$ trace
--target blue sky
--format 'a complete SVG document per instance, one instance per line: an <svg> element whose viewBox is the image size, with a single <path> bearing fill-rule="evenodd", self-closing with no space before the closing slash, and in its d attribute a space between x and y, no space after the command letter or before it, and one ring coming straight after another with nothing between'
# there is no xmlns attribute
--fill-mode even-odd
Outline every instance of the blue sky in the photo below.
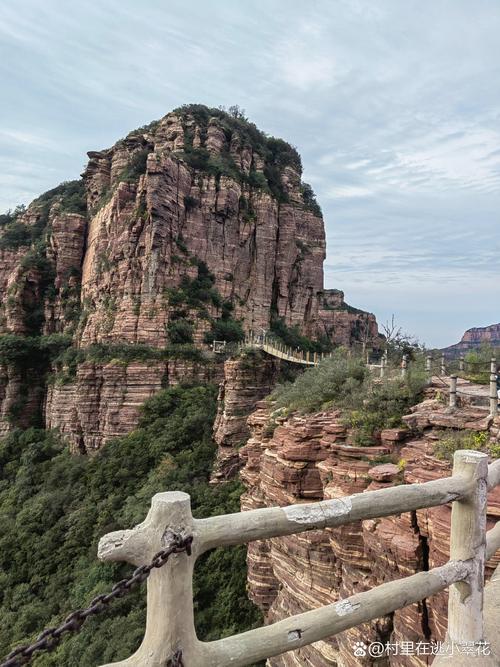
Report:
<svg viewBox="0 0 500 667"><path fill-rule="evenodd" d="M0 108L0 210L24 203L61 181L77 177L86 163L86 151L107 147L132 129L160 117L182 103L199 102L214 106L239 104L260 128L297 146L303 158L305 179L313 185L324 213L328 242L325 276L326 286L344 289L348 302L374 312L382 324L394 313L398 324L431 346L455 343L466 328L499 322L500 102L500 3L496 0L244 0L140 0L2 0L0 7L0 67L3 93Z"/></svg>

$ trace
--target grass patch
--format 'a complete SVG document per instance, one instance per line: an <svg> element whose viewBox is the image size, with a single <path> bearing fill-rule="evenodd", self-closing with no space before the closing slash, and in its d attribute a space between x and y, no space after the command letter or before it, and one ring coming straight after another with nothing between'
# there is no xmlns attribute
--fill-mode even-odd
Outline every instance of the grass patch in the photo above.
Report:
<svg viewBox="0 0 500 667"><path fill-rule="evenodd" d="M452 462L455 451L460 450L475 450L485 452L489 454L494 458L500 457L500 446L497 444L490 443L490 437L488 432L484 431L471 431L467 430L459 431L453 431L451 430L442 432L434 448L434 454L436 458Z"/></svg>

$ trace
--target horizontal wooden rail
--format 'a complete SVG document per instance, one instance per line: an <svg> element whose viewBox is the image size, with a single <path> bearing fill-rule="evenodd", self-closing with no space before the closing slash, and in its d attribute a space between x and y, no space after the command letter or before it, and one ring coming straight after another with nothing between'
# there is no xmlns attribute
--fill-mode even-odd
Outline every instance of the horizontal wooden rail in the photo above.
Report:
<svg viewBox="0 0 500 667"><path fill-rule="evenodd" d="M384 489L375 490L331 500L280 507L265 508L232 514L194 520L197 548L202 552L217 546L228 546L246 543L252 541L303 532L308 530L339 526L363 519L377 518L444 504L464 498L471 492L470 483L463 477L456 475L420 484L402 485Z"/></svg>
<svg viewBox="0 0 500 667"><path fill-rule="evenodd" d="M471 567L467 561L451 562L426 572L421 572L405 578L389 582L332 604L308 611L263 627L213 642L203 644L204 665L208 667L241 667L321 640L358 625L393 612L398 609L419 601L444 589L454 583L465 579L470 575Z"/></svg>
<svg viewBox="0 0 500 667"><path fill-rule="evenodd" d="M191 513L189 495L178 492L159 493L153 497L151 508L145 521L132 530L118 531L104 536L99 543L99 557L104 560L125 560L136 565L146 564L161 547L169 530L193 536L193 555L175 554L164 567L151 573L149 580L146 631L143 643L134 655L113 665L117 667L167 667L173 655L180 650L185 667L241 667L321 640L358 625L383 616L450 587L448 636L454 644L483 640L482 606L484 579L484 560L492 557L500 546L500 523L486 534L486 491L500 482L500 460L487 467L487 456L481 452L462 450L455 452L453 476L421 484L403 485L321 502L261 509L204 519L194 519ZM203 642L196 637L192 599L192 574L196 558L208 549L329 527L335 527L359 520L386 516L445 504L453 501L451 541L451 560L443 566L390 582L323 607L302 613L276 623L220 640Z"/></svg>

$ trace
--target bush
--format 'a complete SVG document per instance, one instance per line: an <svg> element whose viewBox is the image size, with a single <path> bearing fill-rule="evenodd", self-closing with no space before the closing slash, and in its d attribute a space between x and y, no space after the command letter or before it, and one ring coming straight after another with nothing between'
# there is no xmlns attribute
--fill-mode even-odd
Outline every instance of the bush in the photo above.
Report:
<svg viewBox="0 0 500 667"><path fill-rule="evenodd" d="M83 179L68 181L62 183L56 187L46 192L36 199L35 202L40 204L47 203L50 205L58 198L60 198L61 210L67 212L85 215L87 210L85 185Z"/></svg>
<svg viewBox="0 0 500 667"><path fill-rule="evenodd" d="M32 231L30 227L24 223L15 219L11 222L6 224L3 229L3 232L0 238L0 250L5 249L14 250L24 246L30 245L32 238Z"/></svg>
<svg viewBox="0 0 500 667"><path fill-rule="evenodd" d="M294 383L278 387L271 395L272 400L276 402L277 407L283 407L304 412L312 412L327 408L334 404L338 406L357 404L369 372L361 358L349 357L345 349L337 349L332 356L322 361L318 366L308 369L296 379Z"/></svg>
<svg viewBox="0 0 500 667"><path fill-rule="evenodd" d="M96 557L98 539L107 532L132 526L144 519L154 494L159 491L181 490L191 494L193 512L197 518L238 511L241 488L236 481L211 487L209 478L216 447L211 437L216 403L216 388L212 386L170 388L155 395L143 407L140 426L131 434L111 441L93 457L70 455L55 432L32 429L14 432L0 442L0 514L2 518L0 545L1 592L0 597L0 655L5 655L16 643L32 641L44 627L59 624L71 610L86 606L95 595L109 590L116 581L130 575L132 567L123 563L100 563ZM198 633L202 639L211 639L252 628L261 616L246 596L245 548L211 550L197 561L194 577L195 614ZM77 636L67 637L54 652L33 658L33 667L58 667L62 665L88 667L125 658L137 648L142 638L145 624L145 586L114 602L108 614L87 621Z"/></svg>
<svg viewBox="0 0 500 667"><path fill-rule="evenodd" d="M184 205L186 213L188 213L199 205L199 201L194 197L188 195L184 197Z"/></svg>
<svg viewBox="0 0 500 667"><path fill-rule="evenodd" d="M34 367L38 362L38 355L40 350L38 338L30 337L14 334L6 334L0 336L0 363L7 365L14 365L18 367Z"/></svg>
<svg viewBox="0 0 500 667"><path fill-rule="evenodd" d="M301 191L304 203L305 208L310 211L316 216L321 218L323 217L321 208L318 203L316 199L315 193L310 185L304 182L301 186Z"/></svg>
<svg viewBox="0 0 500 667"><path fill-rule="evenodd" d="M167 329L168 336L170 343L175 344L193 343L193 326L186 318L179 318L179 319L170 321L168 324Z"/></svg>
<svg viewBox="0 0 500 667"><path fill-rule="evenodd" d="M381 429L400 427L404 425L402 419L403 415L407 414L411 406L417 403L426 384L425 374L418 372L410 372L406 378L397 378L374 382L370 376L365 383L361 398L363 402L358 402L358 407L349 414L348 421L352 429L355 443L362 446L369 446L374 444L374 438Z"/></svg>
<svg viewBox="0 0 500 667"><path fill-rule="evenodd" d="M315 367L307 370L292 383L280 386L270 395L276 407L303 412L313 412L334 407L343 409L348 426L352 429L356 445L372 445L379 430L402 425L401 417L417 402L426 383L425 374L410 372L406 378L387 379L383 381L373 378L361 357L349 357L345 349L339 349Z"/></svg>
<svg viewBox="0 0 500 667"><path fill-rule="evenodd" d="M223 318L213 321L211 330L205 335L205 342L210 343L214 340L222 340L228 342L238 342L244 340L245 336L241 323L231 318L221 319Z"/></svg>
<svg viewBox="0 0 500 667"><path fill-rule="evenodd" d="M330 352L333 346L327 337L317 340L313 340L303 335L297 326L290 327L286 325L284 319L273 316L271 320L271 324L270 329L273 335L279 339L284 345L294 348L298 348L305 351L321 353L322 352Z"/></svg>
<svg viewBox="0 0 500 667"><path fill-rule="evenodd" d="M215 280L214 275L210 273L206 264L202 260L193 259L197 266L197 278L191 278L188 276L183 276L180 286L176 288L170 288L166 290L169 300L169 304L174 306L185 305L190 307L199 309L204 307L206 303L210 302L215 306L222 306L222 299L218 291L214 288Z"/></svg>
<svg viewBox="0 0 500 667"><path fill-rule="evenodd" d="M0 215L0 227L7 225L15 221L20 216L25 213L26 209L25 205L19 205L12 212L10 209L5 213Z"/></svg>
<svg viewBox="0 0 500 667"><path fill-rule="evenodd" d="M146 173L147 161L149 150L146 148L135 151L132 155L127 166L125 168L121 173L119 177L119 181L126 181L130 182L137 181L141 175Z"/></svg>
<svg viewBox="0 0 500 667"><path fill-rule="evenodd" d="M442 460L453 461L454 452L458 450L473 450L489 452L489 435L487 432L467 431L451 431L442 431L434 448L434 454L437 458ZM494 448L493 455L497 452Z"/></svg>

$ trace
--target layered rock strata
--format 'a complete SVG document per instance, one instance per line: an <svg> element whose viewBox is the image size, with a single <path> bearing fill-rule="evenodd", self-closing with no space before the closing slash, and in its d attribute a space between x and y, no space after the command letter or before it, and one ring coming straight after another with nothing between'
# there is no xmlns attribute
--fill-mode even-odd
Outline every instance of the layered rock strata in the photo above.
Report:
<svg viewBox="0 0 500 667"><path fill-rule="evenodd" d="M90 152L83 180L65 183L39 197L26 210L0 216L0 334L35 337L59 334L71 336L74 351L96 346L146 346L154 350L184 343L205 351L215 336L231 340L242 330L265 331L277 320L314 338L327 334L336 343L348 344L357 337L362 339L365 321L373 334L375 325L368 315L343 312L343 301L335 320L329 312L325 325L319 314L329 297L323 297L324 223L310 186L301 182L301 160L296 150L282 140L268 137L240 116L192 104L168 114L159 121L133 132L109 149ZM153 354L141 389L136 389L134 368L117 375L109 372L108 362L81 366L66 386L51 386L45 404L45 423L69 435L68 414L76 415L71 436L72 447L97 448L114 432L122 411L115 409L128 394L147 397L151 387L161 387L165 372ZM3 431L13 424L25 425L23 410L16 408L16 389L27 375L38 382L38 414L52 369L31 364L11 386L8 380L19 376L15 348L23 343L12 341L10 355L0 357L0 412ZM81 420L81 403L103 406ZM123 417L124 428L134 427L133 410ZM177 367L179 355L170 349L169 366ZM96 403L94 387L102 386L102 400ZM199 377L198 371L187 371L185 381ZM132 357L124 349L118 361Z"/></svg>
<svg viewBox="0 0 500 667"><path fill-rule="evenodd" d="M132 362L124 364L118 360L103 364L85 362L79 365L74 381L61 384L51 384L48 388L45 409L47 428L57 428L66 439L74 453L93 453L109 439L129 433L137 426L140 414L140 406L155 393L167 386L173 386L185 382L187 377L192 382L212 383L220 381L222 367L172 359L165 362Z"/></svg>
<svg viewBox="0 0 500 667"><path fill-rule="evenodd" d="M495 348L500 348L500 323L482 327L477 327L469 329L466 331L459 342L442 350L448 358L456 358L470 351L478 349L483 345Z"/></svg>
<svg viewBox="0 0 500 667"><path fill-rule="evenodd" d="M233 477L239 469L241 464L239 453L239 447L246 443L250 434L247 418L254 410L259 401L270 394L275 385L279 371L279 361L258 352L248 352L240 357L227 360L224 364L224 380L220 385L218 399L218 410L214 426L214 439L218 446L217 456L212 477L213 482L219 481Z"/></svg>
<svg viewBox="0 0 500 667"><path fill-rule="evenodd" d="M324 291L319 310L320 331L336 345L351 347L358 343L371 348L381 346L382 338L379 333L375 315L355 308L347 304L344 299L344 294L341 290L333 289Z"/></svg>
<svg viewBox="0 0 500 667"><path fill-rule="evenodd" d="M453 415L440 401L430 398L415 408L406 419L409 428L383 430L380 439L373 447L355 447L339 410L306 416L272 417L279 424L272 433L269 404L261 402L247 421L252 433L241 454L244 465L241 475L247 489L242 499L242 510L340 497L402 483L417 483L451 475L451 463L437 458L434 452L441 429L489 428L492 436L497 437L500 421L488 419L485 410L467 406ZM339 528L293 535L250 544L248 551L249 596L263 610L267 623L341 599L380 584L440 565L448 561L451 507L443 506L380 519L360 521ZM354 642L388 642L443 640L446 627L447 596L445 592L322 642L269 660L269 666L289 667L298 665L355 667L375 664L370 658L354 657ZM389 658L390 665L420 667L431 662L432 656L398 656ZM498 488L488 496L488 524L492 525L500 516L500 492ZM498 556L486 565L489 574L498 563Z"/></svg>

